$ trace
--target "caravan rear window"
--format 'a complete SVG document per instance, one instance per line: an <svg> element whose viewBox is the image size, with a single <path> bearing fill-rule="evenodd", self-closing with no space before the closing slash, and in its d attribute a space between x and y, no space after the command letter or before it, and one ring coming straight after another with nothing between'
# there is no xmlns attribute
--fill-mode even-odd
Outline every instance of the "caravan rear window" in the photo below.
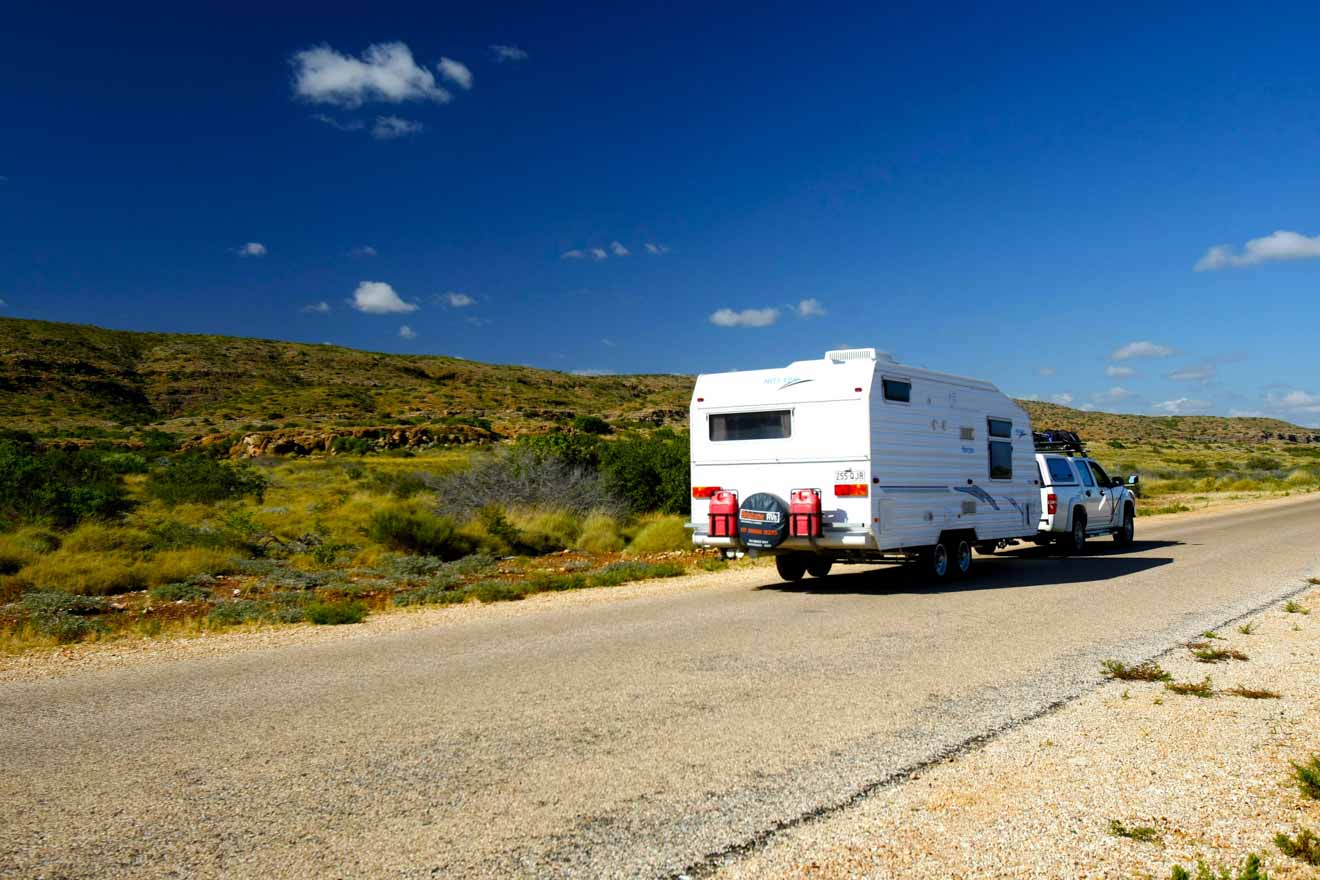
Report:
<svg viewBox="0 0 1320 880"><path fill-rule="evenodd" d="M713 414L709 415L709 433L711 441L784 439L791 436L791 410L776 410L773 411Z"/></svg>

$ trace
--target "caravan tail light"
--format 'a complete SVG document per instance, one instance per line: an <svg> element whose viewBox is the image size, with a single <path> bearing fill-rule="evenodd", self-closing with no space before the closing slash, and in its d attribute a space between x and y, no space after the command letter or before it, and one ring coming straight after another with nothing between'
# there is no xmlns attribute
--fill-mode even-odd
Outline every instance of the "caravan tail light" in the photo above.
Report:
<svg viewBox="0 0 1320 880"><path fill-rule="evenodd" d="M1057 496L1054 492L1047 495L1047 513L1050 515L1056 515L1057 513L1058 503Z"/></svg>
<svg viewBox="0 0 1320 880"><path fill-rule="evenodd" d="M836 497L868 497L868 485L865 483L842 483L834 485L834 493Z"/></svg>
<svg viewBox="0 0 1320 880"><path fill-rule="evenodd" d="M735 537L738 532L737 521L739 508L737 494L733 492L716 489L710 497L710 502L708 514L708 534L712 537Z"/></svg>
<svg viewBox="0 0 1320 880"><path fill-rule="evenodd" d="M712 497L717 493L721 491L721 487L715 486L692 486L692 497L695 499L708 499Z"/></svg>
<svg viewBox="0 0 1320 880"><path fill-rule="evenodd" d="M790 494L790 535L797 537L820 537L822 533L821 501L819 489L793 489Z"/></svg>

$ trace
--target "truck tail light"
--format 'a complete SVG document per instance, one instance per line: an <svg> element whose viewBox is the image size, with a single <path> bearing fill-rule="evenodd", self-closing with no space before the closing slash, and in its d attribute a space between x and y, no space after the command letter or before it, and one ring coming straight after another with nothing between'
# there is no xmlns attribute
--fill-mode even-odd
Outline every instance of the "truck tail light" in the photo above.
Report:
<svg viewBox="0 0 1320 880"><path fill-rule="evenodd" d="M692 486L692 497L695 499L709 499L717 493L721 491L721 487L715 486Z"/></svg>
<svg viewBox="0 0 1320 880"><path fill-rule="evenodd" d="M823 534L820 489L793 489L790 494L790 535L796 537L819 537Z"/></svg>
<svg viewBox="0 0 1320 880"><path fill-rule="evenodd" d="M1056 515L1057 513L1058 503L1057 496L1054 492L1047 495L1047 513L1050 515Z"/></svg>
<svg viewBox="0 0 1320 880"><path fill-rule="evenodd" d="M869 493L869 488L867 483L841 483L834 486L834 493L836 497L867 497Z"/></svg>
<svg viewBox="0 0 1320 880"><path fill-rule="evenodd" d="M708 534L712 537L734 537L738 534L737 521L739 508L737 494L734 492L716 489L710 497L710 502L708 514Z"/></svg>

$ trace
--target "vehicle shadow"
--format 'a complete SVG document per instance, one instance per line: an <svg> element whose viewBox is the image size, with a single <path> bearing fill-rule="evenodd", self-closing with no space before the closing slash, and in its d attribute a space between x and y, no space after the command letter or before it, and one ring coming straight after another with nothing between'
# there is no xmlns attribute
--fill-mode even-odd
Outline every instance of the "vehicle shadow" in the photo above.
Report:
<svg viewBox="0 0 1320 880"><path fill-rule="evenodd" d="M799 582L783 582L760 586L757 590L826 595L883 595L903 593L954 593L1016 587L1052 586L1109 580L1168 565L1175 560L1166 556L1137 556L1132 554L1181 545L1181 541L1136 541L1129 548L1097 543L1080 556L1068 556L1051 547L1030 547L976 557L972 572L968 578L941 583L934 582L915 565L893 565L877 569L851 570L852 566L838 566L825 578L806 577Z"/></svg>

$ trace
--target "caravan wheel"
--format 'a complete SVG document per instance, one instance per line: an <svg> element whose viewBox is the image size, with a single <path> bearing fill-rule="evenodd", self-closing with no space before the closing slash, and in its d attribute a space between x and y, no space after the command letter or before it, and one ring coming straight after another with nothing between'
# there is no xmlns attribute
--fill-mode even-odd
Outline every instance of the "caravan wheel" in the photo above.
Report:
<svg viewBox="0 0 1320 880"><path fill-rule="evenodd" d="M802 579L807 570L807 562L802 556L796 553L784 553L776 556L776 567L779 574L785 581L795 582Z"/></svg>
<svg viewBox="0 0 1320 880"><path fill-rule="evenodd" d="M971 544L965 539L958 539L952 543L954 550L951 558L952 568L952 574L956 577L966 577L971 573L973 559Z"/></svg>
<svg viewBox="0 0 1320 880"><path fill-rule="evenodd" d="M946 543L942 542L927 549L922 555L923 566L926 575L937 581L943 581L948 579L952 566L950 549Z"/></svg>
<svg viewBox="0 0 1320 880"><path fill-rule="evenodd" d="M814 555L807 563L806 568L808 573L815 578L823 578L828 575L832 567L832 561L829 557L822 555Z"/></svg>

